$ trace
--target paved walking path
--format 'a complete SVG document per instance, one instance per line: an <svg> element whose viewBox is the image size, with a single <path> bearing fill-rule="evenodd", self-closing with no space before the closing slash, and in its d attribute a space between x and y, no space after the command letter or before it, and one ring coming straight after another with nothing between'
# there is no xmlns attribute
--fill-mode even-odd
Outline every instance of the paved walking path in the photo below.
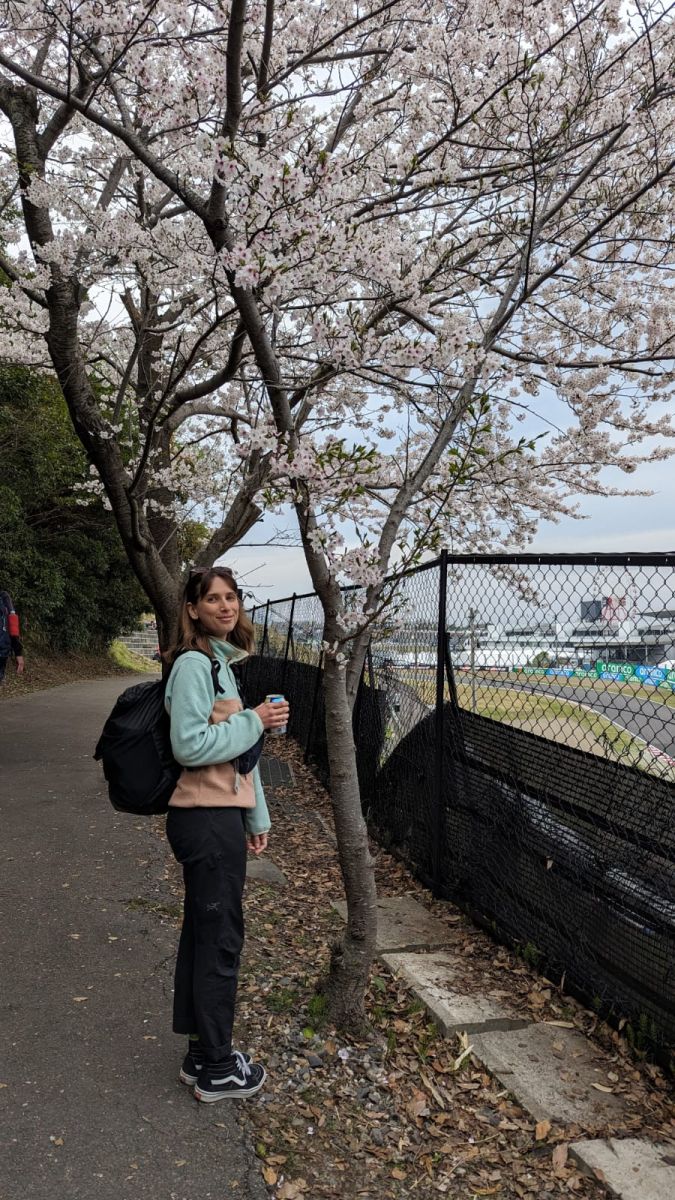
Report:
<svg viewBox="0 0 675 1200"><path fill-rule="evenodd" d="M198 1105L177 1078L183 1045L170 1029L171 981L176 929L157 915L176 904L165 883L164 846L146 820L115 814L103 792L100 768L90 757L102 721L127 681L116 678L61 687L0 703L0 808L1 812L0 877L2 1051L0 1057L0 1200L92 1200L141 1200L262 1200L267 1195L233 1104Z"/></svg>

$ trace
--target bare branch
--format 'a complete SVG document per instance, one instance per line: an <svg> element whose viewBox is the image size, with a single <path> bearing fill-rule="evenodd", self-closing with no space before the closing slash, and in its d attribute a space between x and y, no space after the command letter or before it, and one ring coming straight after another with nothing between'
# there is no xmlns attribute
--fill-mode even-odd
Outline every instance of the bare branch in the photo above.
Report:
<svg viewBox="0 0 675 1200"><path fill-rule="evenodd" d="M257 86L258 96L262 100L266 99L269 74L269 69L273 36L274 26L275 0L266 0L265 15L265 22L259 70L257 76Z"/></svg>
<svg viewBox="0 0 675 1200"><path fill-rule="evenodd" d="M95 110L77 97L71 96L61 88L23 68L0 52L0 65L32 87L69 105L93 123L120 140L152 173L181 199L189 211L202 218L205 216L205 206L200 197L181 179L179 174L168 169L157 156L150 153L140 136ZM0 85L0 105L2 102L2 89Z"/></svg>
<svg viewBox="0 0 675 1200"><path fill-rule="evenodd" d="M0 252L0 270L11 280L18 285L29 300L33 303L43 308L47 309L47 302L43 293L36 290L27 285L24 281L14 265L5 255Z"/></svg>

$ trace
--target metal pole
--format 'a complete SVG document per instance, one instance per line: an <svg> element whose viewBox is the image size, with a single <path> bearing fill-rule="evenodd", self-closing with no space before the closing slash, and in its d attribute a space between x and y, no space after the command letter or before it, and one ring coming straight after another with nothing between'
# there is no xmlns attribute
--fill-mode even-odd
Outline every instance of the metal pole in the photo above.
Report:
<svg viewBox="0 0 675 1200"><path fill-rule="evenodd" d="M270 601L268 600L266 604L266 608L264 621L262 641L261 643L260 656L264 656L266 647Z"/></svg>
<svg viewBox="0 0 675 1200"><path fill-rule="evenodd" d="M359 726L361 709L363 698L363 689L365 685L365 674L367 660L370 670L370 685L372 690L374 688L369 642L362 666L353 711L353 725L355 740L356 741L358 726Z"/></svg>
<svg viewBox="0 0 675 1200"><path fill-rule="evenodd" d="M310 719L304 755L304 762L307 763L310 755L310 747L314 728L319 692L321 684L323 663L323 651L321 651L317 668L314 692L310 715Z"/></svg>
<svg viewBox="0 0 675 1200"><path fill-rule="evenodd" d="M282 688L285 681L286 671L290 645L292 638L294 612L296 600L296 594L294 593L292 597L285 648L284 655L284 661L282 671Z"/></svg>
<svg viewBox="0 0 675 1200"><path fill-rule="evenodd" d="M470 658L471 684L472 712L476 713L477 708L476 699L475 660L476 639L475 634L475 611L472 607L469 611Z"/></svg>
<svg viewBox="0 0 675 1200"><path fill-rule="evenodd" d="M450 700L450 713L452 742L452 752L453 758L458 758L466 764L466 754L463 729L461 722L461 716L456 683L450 648L450 638L446 633L445 646L445 668Z"/></svg>
<svg viewBox="0 0 675 1200"><path fill-rule="evenodd" d="M444 691L446 665L446 620L447 598L447 551L443 550L440 557L439 570L439 594L437 647L434 766L434 784L432 794L432 805L430 815L430 827L432 842L431 884L434 897L439 899L441 892L442 856L444 816L443 791L444 779Z"/></svg>

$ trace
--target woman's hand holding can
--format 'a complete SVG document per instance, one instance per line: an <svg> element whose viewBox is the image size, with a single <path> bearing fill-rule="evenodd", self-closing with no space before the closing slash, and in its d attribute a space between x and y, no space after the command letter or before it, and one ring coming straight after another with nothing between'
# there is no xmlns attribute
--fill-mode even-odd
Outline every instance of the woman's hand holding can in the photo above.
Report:
<svg viewBox="0 0 675 1200"><path fill-rule="evenodd" d="M253 710L259 715L265 729L269 731L272 736L280 736L286 733L289 713L289 705L285 698L278 694L272 694L267 696L264 702Z"/></svg>

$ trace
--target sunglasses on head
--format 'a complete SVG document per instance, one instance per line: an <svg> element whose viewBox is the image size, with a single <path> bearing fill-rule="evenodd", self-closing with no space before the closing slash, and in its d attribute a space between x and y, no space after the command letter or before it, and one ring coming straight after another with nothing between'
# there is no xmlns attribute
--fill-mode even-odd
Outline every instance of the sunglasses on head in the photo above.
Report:
<svg viewBox="0 0 675 1200"><path fill-rule="evenodd" d="M213 570L217 572L224 571L234 579L235 577L233 572L228 567L213 566L209 567L203 566L197 566L189 568L189 578L199 576Z"/></svg>
<svg viewBox="0 0 675 1200"><path fill-rule="evenodd" d="M198 578L211 571L218 573L221 571L226 572L229 577L233 580L238 598L242 599L243 594L238 584L232 571L226 567L200 567L196 566L189 569L188 577L188 581Z"/></svg>

